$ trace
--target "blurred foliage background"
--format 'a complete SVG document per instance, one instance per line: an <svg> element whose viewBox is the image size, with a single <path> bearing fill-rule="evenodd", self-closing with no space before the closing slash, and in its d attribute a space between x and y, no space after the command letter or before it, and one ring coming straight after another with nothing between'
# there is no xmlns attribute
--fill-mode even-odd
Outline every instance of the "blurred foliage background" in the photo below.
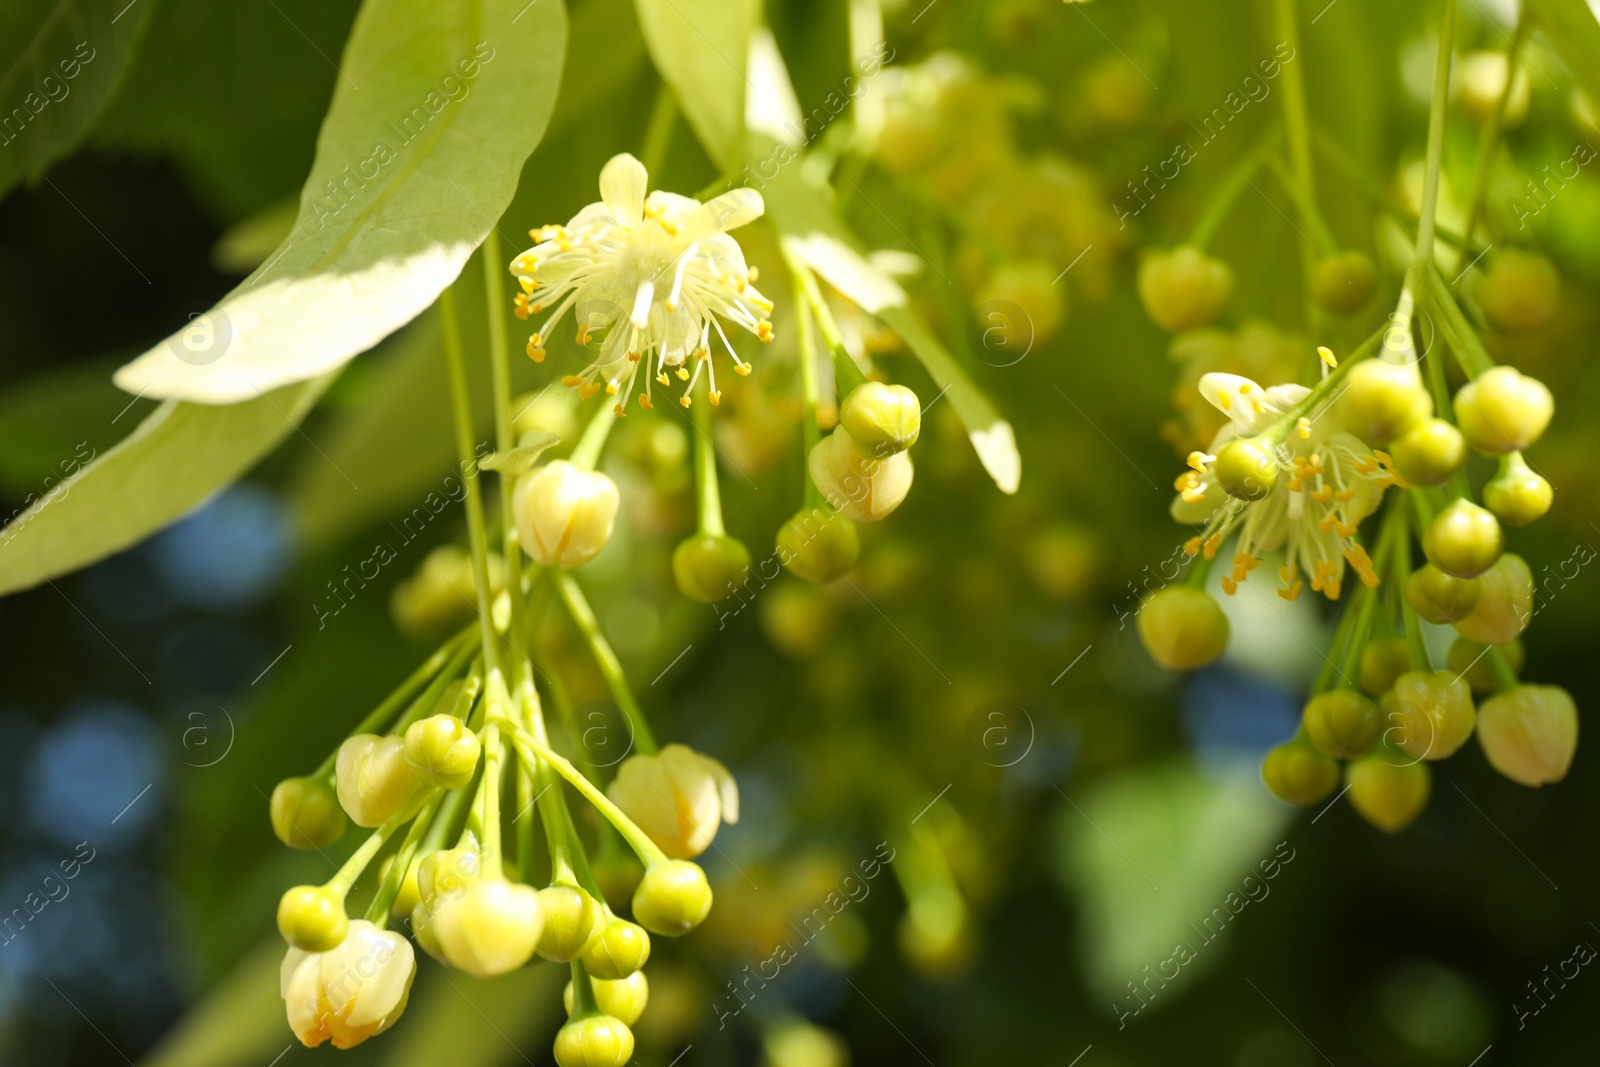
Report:
<svg viewBox="0 0 1600 1067"><path fill-rule="evenodd" d="M1116 206L1278 44L1265 3L912 0L884 6L893 71L956 52L985 79L960 106L929 117L956 157L1004 150L1057 167L1044 190L1004 191L979 226L1013 258L1066 272L1027 326L996 323L945 173L897 173L892 160L847 159L840 206L871 247L915 252L927 262L915 290L938 330L1015 426L1025 468L1020 493L1002 497L984 474L946 404L930 406L911 498L870 536L850 579L820 589L780 577L735 610L690 605L672 586L669 547L694 526L684 423L675 408L621 426L607 462L627 501L616 541L585 573L603 620L660 734L719 756L741 782L746 813L706 859L719 903L703 934L659 949L636 1062L807 1065L902 1063L1537 1064L1568 1061L1591 1044L1600 977L1548 978L1600 931L1597 760L1584 744L1567 782L1534 793L1494 775L1474 745L1438 769L1429 810L1401 836L1380 835L1340 803L1303 816L1269 798L1257 779L1260 754L1290 734L1329 627L1320 603L1296 602L1290 622L1235 597L1233 648L1219 665L1177 680L1147 660L1124 617L1181 538L1168 517L1174 365L1132 289L1138 248L1178 243L1221 178L1276 121L1278 87L1250 105L1123 229ZM319 860L276 847L265 794L343 733L428 651L396 631L388 599L433 545L460 541L463 520L452 510L344 611L319 621L327 586L452 469L437 327L428 314L349 368L311 419L243 481L136 548L0 603L1 913L20 907L62 860L92 854L64 896L0 933L0 1060L18 1064L284 1065L336 1055L293 1044L277 993L273 904ZM112 100L82 149L0 202L0 494L7 514L125 434L154 405L111 387L110 370L208 307L272 246L311 159L354 0L140 0L138 46ZM1586 167L1521 231L1512 202L1541 171L1600 138L1552 41L1529 39L1530 105L1494 172L1487 226L1505 241L1544 249L1563 275L1555 321L1496 353L1552 385L1558 415L1537 456L1557 490L1550 520L1514 536L1536 571L1600 540L1595 299L1600 273L1600 179ZM1300 54L1313 121L1388 195L1403 199L1422 144L1436 4L1302 3ZM506 216L512 231L568 216L588 200L605 159L640 147L658 84L627 2L578 0L558 110ZM402 1024L345 1057L360 1063L542 1064L559 1017L557 969L541 965L489 984L424 966ZM747 477L724 476L729 528L761 556L801 493L791 351L781 337L760 386L735 397L718 442ZM1306 339L1296 229L1280 186L1245 192L1211 247L1239 276L1224 323ZM1594 576L1585 571L1547 600L1527 641L1530 674L1596 703ZM765 13L807 111L849 74L845 1L768 2ZM1394 226L1351 179L1321 168L1321 203L1341 243L1388 264ZM811 945L794 926L883 846L896 857ZM1458 102L1446 135L1447 206L1465 201L1478 123ZM679 121L658 184L691 193L717 171ZM1461 50L1503 50L1515 10L1486 0L1462 10ZM803 946L776 980L731 991L785 938ZM1345 350L1381 322L1382 307L1312 341ZM575 701L601 701L604 686L572 643ZM1199 949L1172 981L1146 982L1180 939ZM937 391L908 357L884 361L929 404ZM1215 940L1196 929L1221 906L1231 917ZM746 249L766 270L776 249L754 233ZM1035 330L1054 300L1059 327Z"/></svg>

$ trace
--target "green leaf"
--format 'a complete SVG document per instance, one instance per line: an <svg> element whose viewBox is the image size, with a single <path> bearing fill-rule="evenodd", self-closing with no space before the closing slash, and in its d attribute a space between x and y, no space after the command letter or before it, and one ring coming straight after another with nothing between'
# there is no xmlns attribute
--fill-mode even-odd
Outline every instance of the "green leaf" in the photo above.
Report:
<svg viewBox="0 0 1600 1067"><path fill-rule="evenodd" d="M112 385L109 374L121 360L110 356L41 373L0 393L0 488L21 500L31 494L44 495L61 479L116 442L119 435L135 426L151 405L147 402L130 403L130 398Z"/></svg>
<svg viewBox="0 0 1600 1067"><path fill-rule="evenodd" d="M327 372L368 349L429 306L454 278L512 199L524 163L541 138L553 107L566 45L566 15L560 0L370 0L361 8L340 64L340 74L294 228L278 252L201 320L200 337L192 325L120 370L116 383L129 391L215 404L235 402Z"/></svg>
<svg viewBox="0 0 1600 1067"><path fill-rule="evenodd" d="M0 532L0 595L24 589L84 566L128 546L166 525L242 474L296 428L335 376L331 374L233 406L217 407L166 400L127 438L80 469Z"/></svg>
<svg viewBox="0 0 1600 1067"><path fill-rule="evenodd" d="M711 158L728 173L734 172L740 162L745 126L746 69L751 35L758 17L755 0L634 0L648 51L658 71L677 96L678 104Z"/></svg>
<svg viewBox="0 0 1600 1067"><path fill-rule="evenodd" d="M532 431L524 434L516 447L503 454L493 453L481 460L479 465L485 469L508 474L519 475L533 468L545 451L559 443L559 437L552 433Z"/></svg>
<svg viewBox="0 0 1600 1067"><path fill-rule="evenodd" d="M121 84L155 3L151 0L136 7L125 0L9 0L0 7L0 197L22 179L36 184L54 162L80 145Z"/></svg>
<svg viewBox="0 0 1600 1067"><path fill-rule="evenodd" d="M267 1062L294 1039L287 1026L279 985L279 969L285 952L282 940L276 936L265 938L194 1007L187 1012L155 1049L143 1058L143 1067L239 1067Z"/></svg>
<svg viewBox="0 0 1600 1067"><path fill-rule="evenodd" d="M1593 99L1600 101L1600 24L1595 13L1584 0L1526 0L1528 11L1563 60Z"/></svg>

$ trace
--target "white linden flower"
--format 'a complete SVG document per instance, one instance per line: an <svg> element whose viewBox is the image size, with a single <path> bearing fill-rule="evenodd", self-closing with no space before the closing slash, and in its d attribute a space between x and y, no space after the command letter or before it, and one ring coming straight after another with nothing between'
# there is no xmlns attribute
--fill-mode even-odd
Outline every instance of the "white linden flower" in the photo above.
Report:
<svg viewBox="0 0 1600 1067"><path fill-rule="evenodd" d="M288 1020L297 1037L308 1047L315 1047L330 1039L336 1048L348 1049L389 1028L404 1011L416 970L412 947L401 935L381 930L366 920L352 920L344 941L325 953L310 953L290 947L280 968L280 992L285 1002Z"/></svg>
<svg viewBox="0 0 1600 1067"><path fill-rule="evenodd" d="M1224 590L1231 595L1268 552L1283 550L1286 560L1280 570L1280 596L1293 601L1300 595L1309 574L1311 588L1332 599L1338 599L1347 563L1369 587L1379 582L1367 551L1355 538L1359 523L1375 511L1387 486L1400 483L1387 454L1369 449L1358 437L1303 417L1278 451L1279 476L1272 491L1263 499L1249 503L1224 493L1211 469L1221 448L1231 440L1263 432L1308 395L1310 389L1293 383L1265 389L1249 379L1233 374L1207 373L1198 382L1201 395L1231 419L1214 438L1209 453L1190 453L1190 468L1174 483L1180 494L1170 509L1176 521L1204 525L1203 531L1184 545L1187 552L1213 558L1220 545L1237 528L1239 535L1232 574L1222 580Z"/></svg>
<svg viewBox="0 0 1600 1067"><path fill-rule="evenodd" d="M598 355L586 370L562 379L586 398L604 386L609 395L623 394L615 410L621 416L642 364L647 364L645 390L638 395L641 407L651 408L649 378L669 387L668 368L688 384L679 402L686 407L702 369L709 375L708 396L713 405L720 401L710 357L712 330L720 338L740 375L752 369L735 354L717 317L723 318L770 342L772 303L751 285L757 271L747 267L739 244L725 233L762 216L763 198L753 189L737 188L705 202L658 190L646 195L647 171L631 154L621 154L608 161L600 176L601 202L584 207L566 226L547 226L530 233L539 244L517 256L510 267L524 291L517 296L515 312L521 319L553 309L526 346L529 357L542 362L551 332L570 309L577 321L577 344L599 343Z"/></svg>

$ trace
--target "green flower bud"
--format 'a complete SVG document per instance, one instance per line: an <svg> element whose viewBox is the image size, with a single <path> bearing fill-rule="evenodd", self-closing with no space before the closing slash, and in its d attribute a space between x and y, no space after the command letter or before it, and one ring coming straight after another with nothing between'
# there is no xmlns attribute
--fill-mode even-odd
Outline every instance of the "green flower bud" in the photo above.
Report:
<svg viewBox="0 0 1600 1067"><path fill-rule="evenodd" d="M449 790L467 785L473 777L481 752L481 745L476 733L451 714L436 714L412 723L407 729L404 740L404 753L407 764L418 777L434 786Z"/></svg>
<svg viewBox="0 0 1600 1067"><path fill-rule="evenodd" d="M1346 775L1350 804L1368 823L1388 833L1396 833L1410 825L1426 806L1431 789L1431 770L1426 763L1408 760L1401 754L1381 746L1367 755L1348 764Z"/></svg>
<svg viewBox="0 0 1600 1067"><path fill-rule="evenodd" d="M1150 253L1140 265L1137 280L1138 292L1147 314L1160 328L1176 333L1206 325L1213 320L1230 295L1233 284L1233 272L1228 265L1191 246L1181 246L1170 251Z"/></svg>
<svg viewBox="0 0 1600 1067"><path fill-rule="evenodd" d="M1410 670L1410 653L1406 639L1402 636L1396 635L1369 640L1362 650L1359 667L1358 682L1360 688L1372 697L1380 697L1390 689L1398 677Z"/></svg>
<svg viewBox="0 0 1600 1067"><path fill-rule="evenodd" d="M604 915L593 897L581 888L568 885L552 885L538 891L537 896L545 922L536 949L537 954L547 960L564 963L579 957L587 945L602 932Z"/></svg>
<svg viewBox="0 0 1600 1067"><path fill-rule="evenodd" d="M620 498L615 483L603 473L581 469L569 462L556 460L519 477L512 505L521 548L538 563L572 569L591 559L604 547L611 535Z"/></svg>
<svg viewBox="0 0 1600 1067"><path fill-rule="evenodd" d="M349 928L342 895L325 886L300 885L290 888L281 897L277 912L277 921L280 932L291 946L309 952L327 952L343 941Z"/></svg>
<svg viewBox="0 0 1600 1067"><path fill-rule="evenodd" d="M802 1020L781 1023L766 1031L762 1039L764 1055L761 1067L850 1067L851 1058L848 1045L839 1034Z"/></svg>
<svg viewBox="0 0 1600 1067"><path fill-rule="evenodd" d="M648 981L642 969L621 980L592 979L591 984L598 1008L604 1014L620 1020L630 1027L636 1023L648 1004ZM570 980L563 990L563 1004L569 1017L573 1014L575 1005L575 993Z"/></svg>
<svg viewBox="0 0 1600 1067"><path fill-rule="evenodd" d="M1418 670L1401 675L1380 703L1386 743L1417 759L1438 760L1453 755L1472 734L1475 720L1475 712L1468 686L1455 674L1448 671L1430 672Z"/></svg>
<svg viewBox="0 0 1600 1067"><path fill-rule="evenodd" d="M483 878L469 883L461 894L442 901L432 908L431 932L445 961L463 971L484 978L505 974L524 965L532 957L542 931L543 919L537 892L530 886L512 883L500 878Z"/></svg>
<svg viewBox="0 0 1600 1067"><path fill-rule="evenodd" d="M859 536L854 522L826 508L817 507L800 510L780 528L776 541L779 561L798 578L816 584L824 584L837 580L854 566L860 554Z"/></svg>
<svg viewBox="0 0 1600 1067"><path fill-rule="evenodd" d="M1320 752L1335 759L1349 759L1364 753L1377 741L1381 732L1381 723L1377 706L1372 700L1352 689L1334 689L1312 698L1305 706L1302 717L1306 735Z"/></svg>
<svg viewBox="0 0 1600 1067"><path fill-rule="evenodd" d="M1520 685L1511 691L1494 696L1484 703L1479 713L1478 738L1489 763L1503 775L1523 785L1534 788L1562 780L1567 774L1576 749L1578 730L1578 715L1573 699L1564 689L1554 686Z"/></svg>
<svg viewBox="0 0 1600 1067"><path fill-rule="evenodd" d="M1422 537L1422 546L1429 562L1448 575L1464 579L1476 577L1489 569L1500 556L1504 546L1502 529L1493 514L1469 500L1462 498L1456 500L1437 514Z"/></svg>
<svg viewBox="0 0 1600 1067"><path fill-rule="evenodd" d="M880 457L903 451L915 443L920 433L921 417L920 403L915 393L905 386L869 381L853 389L841 404L839 421L859 448L869 455Z"/></svg>
<svg viewBox="0 0 1600 1067"><path fill-rule="evenodd" d="M408 765L405 758L405 743L401 737L358 734L347 739L340 747L336 761L336 788L340 804L356 825L371 828L377 827L414 804L427 785Z"/></svg>
<svg viewBox="0 0 1600 1067"><path fill-rule="evenodd" d="M584 949L581 959L590 974L597 978L619 981L640 970L648 960L650 953L650 938L642 926L614 917L603 925L601 932Z"/></svg>
<svg viewBox="0 0 1600 1067"><path fill-rule="evenodd" d="M558 1032L554 1045L554 1056L559 1067L625 1067L632 1058L634 1046L633 1034L627 1025L618 1019L598 1012L590 1012L570 1019Z"/></svg>
<svg viewBox="0 0 1600 1067"><path fill-rule="evenodd" d="M1430 563L1415 570L1407 580L1404 590L1405 600L1421 618L1436 624L1448 624L1469 615L1479 600L1480 588L1478 579L1463 579L1448 575Z"/></svg>
<svg viewBox="0 0 1600 1067"><path fill-rule="evenodd" d="M1470 446L1481 453L1495 455L1525 449L1540 438L1553 417L1553 398L1548 388L1538 380L1520 373L1510 366L1497 366L1485 372L1459 390L1453 404L1458 425Z"/></svg>
<svg viewBox="0 0 1600 1067"><path fill-rule="evenodd" d="M1497 683L1485 653L1489 645L1463 637L1458 637L1449 649L1447 661L1450 670L1463 677L1473 692L1479 694L1492 694L1498 689ZM1525 651L1519 639L1497 647L1513 673L1521 672L1525 660Z"/></svg>
<svg viewBox="0 0 1600 1067"><path fill-rule="evenodd" d="M1279 463L1269 442L1246 438L1229 441L1217 454L1213 470L1218 483L1230 495L1242 500L1251 501L1260 500L1270 495L1278 481Z"/></svg>
<svg viewBox="0 0 1600 1067"><path fill-rule="evenodd" d="M1331 314L1348 315L1359 311L1369 303L1377 287L1376 267L1368 256L1358 251L1347 250L1323 259L1313 271L1311 287L1313 298L1318 306Z"/></svg>
<svg viewBox="0 0 1600 1067"><path fill-rule="evenodd" d="M666 936L682 936L697 927L709 914L713 900L712 893L703 871L697 864L684 860L667 860L650 866L633 895L632 906L635 919L649 931Z"/></svg>
<svg viewBox="0 0 1600 1067"><path fill-rule="evenodd" d="M1219 657L1227 646L1230 624L1217 602L1202 590L1186 586L1166 586L1145 599L1137 618L1137 626L1143 645L1155 661L1168 671L1188 671L1207 665Z"/></svg>
<svg viewBox="0 0 1600 1067"><path fill-rule="evenodd" d="M270 802L270 820L275 834L284 844L296 849L319 849L328 847L337 841L345 831L348 821L334 790L326 781L303 777L285 779L275 787Z"/></svg>
<svg viewBox="0 0 1600 1067"><path fill-rule="evenodd" d="M750 554L742 542L724 534L699 533L679 542L672 557L672 568L678 589L686 596L701 603L712 603L725 599L746 581L750 567Z"/></svg>
<svg viewBox="0 0 1600 1067"><path fill-rule="evenodd" d="M1506 552L1479 578L1480 594L1478 603L1469 615L1453 624L1458 633L1473 640L1489 644L1505 645L1519 637L1531 620L1534 597L1534 585L1531 571L1522 557Z"/></svg>
<svg viewBox="0 0 1600 1067"><path fill-rule="evenodd" d="M1056 334L1067 315L1066 287L1054 284L1059 272L1052 264L1036 261L1002 263L996 267L974 297L974 308L980 310L986 305L997 303L1012 305L1025 316L1028 332L1018 334L1023 338L1031 337L1035 343L1044 343ZM986 325L1004 322L1005 317L992 317ZM1012 323L1010 328L1020 331L1023 325Z"/></svg>
<svg viewBox="0 0 1600 1067"><path fill-rule="evenodd" d="M1553 491L1549 482L1529 468L1519 452L1512 452L1502 460L1501 467L1495 478L1485 484L1482 495L1486 506L1503 523L1514 526L1525 526L1541 517L1549 510L1553 500Z"/></svg>
<svg viewBox="0 0 1600 1067"><path fill-rule="evenodd" d="M479 877L483 863L475 844L468 843L456 848L440 850L423 856L417 864L418 900L429 909L436 909L448 900L462 895L468 885Z"/></svg>
<svg viewBox="0 0 1600 1067"><path fill-rule="evenodd" d="M1527 332L1537 330L1548 324L1554 314L1560 290L1559 276L1550 261L1541 254L1506 248L1497 254L1475 286L1474 294L1487 319L1496 329L1507 332Z"/></svg>
<svg viewBox="0 0 1600 1067"><path fill-rule="evenodd" d="M1371 444L1382 445L1398 438L1433 413L1432 399L1415 364L1399 364L1380 359L1367 359L1351 368L1347 375L1345 388L1337 402L1339 416L1346 429Z"/></svg>
<svg viewBox="0 0 1600 1067"><path fill-rule="evenodd" d="M1296 738L1275 747L1268 752L1262 763L1262 779L1272 793L1284 802L1300 806L1310 806L1330 794L1338 781L1338 764L1305 739Z"/></svg>
<svg viewBox="0 0 1600 1067"><path fill-rule="evenodd" d="M1395 440L1390 447L1395 466L1407 483L1414 486L1437 486L1448 480L1465 463L1466 447L1463 435L1454 425L1441 418L1429 418L1418 423Z"/></svg>
<svg viewBox="0 0 1600 1067"><path fill-rule="evenodd" d="M822 439L812 449L808 458L808 469L813 481L832 507L847 518L859 522L877 521L885 517L902 503L910 489L914 473L909 455L903 451L883 457L873 456L859 448L847 431L840 428Z"/></svg>

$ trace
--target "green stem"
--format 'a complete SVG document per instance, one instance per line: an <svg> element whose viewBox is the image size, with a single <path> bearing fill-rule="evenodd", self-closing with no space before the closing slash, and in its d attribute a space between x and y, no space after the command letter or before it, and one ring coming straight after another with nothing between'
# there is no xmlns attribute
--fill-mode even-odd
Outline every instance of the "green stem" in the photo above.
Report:
<svg viewBox="0 0 1600 1067"><path fill-rule="evenodd" d="M1450 288L1436 268L1430 267L1422 276L1421 294L1426 304L1436 312L1436 324L1462 369L1469 379L1475 379L1496 364L1450 292Z"/></svg>
<svg viewBox="0 0 1600 1067"><path fill-rule="evenodd" d="M1289 155L1294 171L1294 181L1309 202L1315 203L1315 185L1311 160L1310 133L1305 85L1302 73L1303 63L1287 63L1282 66L1283 113L1287 131ZM1299 57L1301 48L1295 0L1275 0L1275 19L1278 36L1290 47L1292 55Z"/></svg>
<svg viewBox="0 0 1600 1067"><path fill-rule="evenodd" d="M1415 254L1415 262L1431 264L1434 260L1435 220L1440 180L1446 105L1449 93L1449 81L1455 33L1456 0L1444 0L1441 21L1427 136L1423 190Z"/></svg>
<svg viewBox="0 0 1600 1067"><path fill-rule="evenodd" d="M1339 242L1316 206L1305 191L1299 187L1297 180L1275 155L1267 160L1268 166L1285 190L1295 202L1297 212L1316 238L1321 248L1313 248L1302 241L1302 250L1312 256L1326 248L1326 255L1339 250Z"/></svg>
<svg viewBox="0 0 1600 1067"><path fill-rule="evenodd" d="M501 253L498 231L492 226L483 246L482 255L484 269L497 452L509 453L515 447L510 376L510 363L505 324L504 270L500 263ZM510 630L512 646L519 653L518 672L528 670L526 652L529 641L523 596L518 595L523 587L523 554L520 548L513 507L514 479L502 472L497 478L500 493L502 528L502 549L511 609Z"/></svg>
<svg viewBox="0 0 1600 1067"><path fill-rule="evenodd" d="M399 813L373 832L365 842L348 859L326 886L343 899L389 837L401 826L415 816L415 810Z"/></svg>
<svg viewBox="0 0 1600 1067"><path fill-rule="evenodd" d="M558 591L570 615L589 645L593 656L614 698L628 720L637 747L642 754L654 754L657 746L643 714L629 687L619 660L600 628L597 620L581 589L571 574L563 570L555 578Z"/></svg>
<svg viewBox="0 0 1600 1067"><path fill-rule="evenodd" d="M601 403L587 425L577 445L571 455L569 461L581 469L592 470L596 467L611 429L617 420L617 416L605 403Z"/></svg>
<svg viewBox="0 0 1600 1067"><path fill-rule="evenodd" d="M580 959L575 958L570 963L574 996L574 1010L571 1017L596 1013L599 1011L592 985L592 981Z"/></svg>
<svg viewBox="0 0 1600 1067"><path fill-rule="evenodd" d="M666 860L665 854L632 820L567 760L546 746L539 744L528 732L518 729L513 734L517 744L544 761L581 793L620 833L647 868Z"/></svg>
<svg viewBox="0 0 1600 1067"><path fill-rule="evenodd" d="M658 90L646 131L642 149L642 163L648 175L656 175L663 165L671 140L677 111L675 94L670 86L663 81Z"/></svg>
<svg viewBox="0 0 1600 1067"><path fill-rule="evenodd" d="M706 403L693 407L691 413L695 430L694 439L695 473L699 534L721 536L725 533L722 515L710 405Z"/></svg>
<svg viewBox="0 0 1600 1067"><path fill-rule="evenodd" d="M466 644L436 677L430 685L407 709L395 723L392 732L401 736L411 724L432 711L450 684L455 681L462 668L479 653L474 644ZM472 675L469 671L468 681L463 683L463 693L469 686ZM460 704L459 697L455 704Z"/></svg>
<svg viewBox="0 0 1600 1067"><path fill-rule="evenodd" d="M1276 146L1280 131L1275 123L1254 149L1239 160L1219 184L1191 231L1185 243L1204 251L1224 223L1239 197Z"/></svg>
<svg viewBox="0 0 1600 1067"><path fill-rule="evenodd" d="M1306 416L1320 403L1331 396L1336 397L1339 392L1336 387L1355 364L1371 356L1382 343L1388 329L1386 325L1371 335L1351 353L1339 361L1339 365L1326 375L1312 387L1309 393L1286 412L1269 428L1256 435L1275 447L1282 443L1301 418Z"/></svg>
<svg viewBox="0 0 1600 1067"><path fill-rule="evenodd" d="M1352 188L1367 198L1377 207L1401 220L1410 221L1417 219L1417 214L1395 196L1380 182L1368 175L1344 149L1326 132L1314 128L1312 138L1313 148L1348 180ZM1462 247L1467 247L1461 236L1435 220L1435 235Z"/></svg>
<svg viewBox="0 0 1600 1067"><path fill-rule="evenodd" d="M1515 673L1511 668L1504 655L1498 647L1491 645L1486 648L1485 657L1488 663L1498 693L1506 693L1518 687L1520 683Z"/></svg>
<svg viewBox="0 0 1600 1067"><path fill-rule="evenodd" d="M1427 671L1431 666L1417 615L1403 596L1399 594L1398 599L1412 669L1416 671ZM1393 563L1391 579L1395 582L1395 590L1402 590L1410 574L1411 555L1409 537L1409 528L1404 509L1397 502L1394 507L1395 521L1400 528L1399 543L1392 555Z"/></svg>
<svg viewBox="0 0 1600 1067"><path fill-rule="evenodd" d="M840 331L827 305L814 274L801 258L784 246L784 255L791 272L813 312L825 343L828 347L834 366L837 392L841 399L867 380L845 348Z"/></svg>
<svg viewBox="0 0 1600 1067"><path fill-rule="evenodd" d="M524 765L532 768L531 779L539 788L539 809L548 844L553 884L574 884L576 876L572 860L571 837L574 832L560 787L552 770L541 761L524 761ZM519 686L518 697L525 729L542 744L548 744L546 728L537 690L530 680L525 686Z"/></svg>
<svg viewBox="0 0 1600 1067"><path fill-rule="evenodd" d="M804 508L815 508L824 505L824 497L809 475L809 456L821 438L818 412L819 390L813 318L807 306L804 288L797 273L792 272L794 277L794 297L799 367L803 404L803 449L801 459L801 471L804 488Z"/></svg>
<svg viewBox="0 0 1600 1067"><path fill-rule="evenodd" d="M1506 83L1491 113L1485 120L1475 166L1467 216L1463 229L1460 260L1466 260L1468 246L1482 216L1492 162L1503 128L1505 112L1516 81L1521 48L1529 29L1527 13L1524 9L1520 14L1506 55L1507 71Z"/></svg>
<svg viewBox="0 0 1600 1067"><path fill-rule="evenodd" d="M380 929L386 928L395 901L424 838L430 830L442 799L441 794L436 791L424 803L392 861L388 875L384 877L364 917Z"/></svg>

